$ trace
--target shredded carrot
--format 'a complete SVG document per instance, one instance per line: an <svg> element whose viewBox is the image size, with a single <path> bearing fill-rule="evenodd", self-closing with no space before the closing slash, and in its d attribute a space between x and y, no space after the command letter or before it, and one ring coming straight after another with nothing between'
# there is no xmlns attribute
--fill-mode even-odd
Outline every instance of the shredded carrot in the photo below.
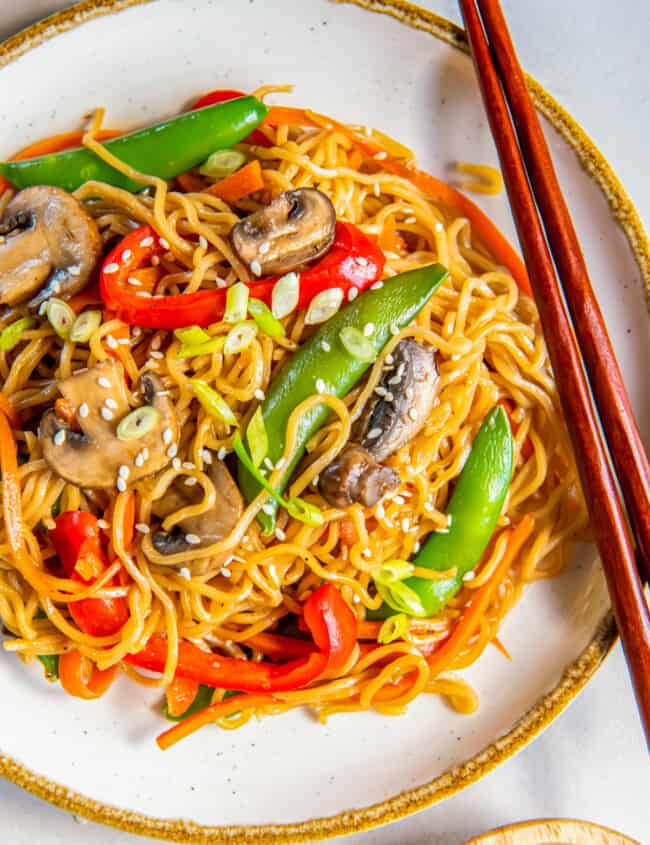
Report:
<svg viewBox="0 0 650 845"><path fill-rule="evenodd" d="M71 131L50 136L39 140L23 148L13 155L10 160L21 160L59 152L81 146L82 138L85 133L81 131ZM96 140L107 140L123 133L116 130L105 129L96 133ZM0 194L12 186L10 182L0 176Z"/></svg>
<svg viewBox="0 0 650 845"><path fill-rule="evenodd" d="M289 660L302 658L314 653L315 647L311 641L265 632L257 634L242 641L241 645L253 648L263 653L270 658L280 660Z"/></svg>
<svg viewBox="0 0 650 845"><path fill-rule="evenodd" d="M208 188L206 192L218 197L227 202L234 202L264 188L264 183L261 166L259 160L253 160L236 171Z"/></svg>
<svg viewBox="0 0 650 845"><path fill-rule="evenodd" d="M383 623L379 621L365 620L358 622L358 638L361 640L376 640Z"/></svg>
<svg viewBox="0 0 650 845"><path fill-rule="evenodd" d="M62 687L69 695L87 700L97 699L106 692L114 680L116 673L116 667L101 671L76 649L60 655L59 660L59 676Z"/></svg>
<svg viewBox="0 0 650 845"><path fill-rule="evenodd" d="M358 170L363 160L363 156L362 151L358 148L354 148L348 157L348 167L354 170Z"/></svg>
<svg viewBox="0 0 650 845"><path fill-rule="evenodd" d="M194 701L200 685L199 682L188 678L175 677L166 689L166 693L167 709L170 716L175 717L179 717L183 715Z"/></svg>
<svg viewBox="0 0 650 845"><path fill-rule="evenodd" d="M394 218L390 217L384 225L378 239L378 244L382 250L389 252L397 252L406 250L407 246L405 241L396 229Z"/></svg>
<svg viewBox="0 0 650 845"><path fill-rule="evenodd" d="M157 739L157 743L162 750L166 750L184 738L192 734L204 726L213 722L217 719L232 715L243 710L256 709L276 703L280 703L273 696L265 694L243 694L229 698L224 701L211 705L184 720L160 735Z"/></svg>
<svg viewBox="0 0 650 845"><path fill-rule="evenodd" d="M398 160L375 138L368 138L328 117L297 108L272 106L261 125L278 126L278 125L324 127L340 131L361 149L370 158L375 159L382 168L409 181L435 201L467 217L479 239L497 261L508 269L523 292L531 296L530 282L523 262L517 253L487 215L471 200L453 187L429 174L414 167L412 163Z"/></svg>
<svg viewBox="0 0 650 845"><path fill-rule="evenodd" d="M533 516L528 514L510 531L504 555L490 579L478 590L450 635L431 655L428 659L431 676L436 676L450 667L458 656L467 645L476 631L485 612L499 586L507 574L523 544L532 533L535 522Z"/></svg>
<svg viewBox="0 0 650 845"><path fill-rule="evenodd" d="M15 558L21 559L25 553L23 539L21 493L17 459L17 447L8 420L4 413L0 413L0 465L2 476L1 480L5 529L10 547Z"/></svg>
<svg viewBox="0 0 650 845"><path fill-rule="evenodd" d="M77 422L76 418L76 414L74 409L70 402L60 396L55 402L54 407L55 413L58 418L64 421L70 426L74 426Z"/></svg>
<svg viewBox="0 0 650 845"><path fill-rule="evenodd" d="M14 407L10 399L4 393L0 392L0 412L6 416L13 428L18 429L21 427L22 423L21 417L18 411Z"/></svg>
<svg viewBox="0 0 650 845"><path fill-rule="evenodd" d="M348 546L352 546L359 541L358 533L354 521L350 518L346 517L340 521L339 536L342 543Z"/></svg>
<svg viewBox="0 0 650 845"><path fill-rule="evenodd" d="M145 291L153 293L162 275L162 272L159 267L150 266L141 268L133 271L128 277L137 280L141 284L134 289L140 291Z"/></svg>
<svg viewBox="0 0 650 845"><path fill-rule="evenodd" d="M513 416L516 405L509 399L503 397L498 400L497 404L504 408L508 417L512 431L516 435L519 427L518 423L514 420ZM526 460L533 454L534 450L532 443L528 436L521 445L520 453L523 459Z"/></svg>
<svg viewBox="0 0 650 845"><path fill-rule="evenodd" d="M174 178L176 182L183 192L187 193L200 192L204 190L204 183L202 179L190 171L180 174Z"/></svg>
<svg viewBox="0 0 650 845"><path fill-rule="evenodd" d="M512 658L508 650L497 636L490 642L506 659L511 660Z"/></svg>
<svg viewBox="0 0 650 845"><path fill-rule="evenodd" d="M67 304L77 315L87 307L92 305L94 306L103 304L98 284L94 284L87 287L67 300Z"/></svg>
<svg viewBox="0 0 650 845"><path fill-rule="evenodd" d="M125 364L128 353L128 348L123 345L118 343L117 348L111 348L106 341L105 348L108 355ZM110 334L116 341L130 338L130 328L127 324L124 324L112 330ZM102 317L103 322L108 322L117 318L116 313L108 309L104 309Z"/></svg>

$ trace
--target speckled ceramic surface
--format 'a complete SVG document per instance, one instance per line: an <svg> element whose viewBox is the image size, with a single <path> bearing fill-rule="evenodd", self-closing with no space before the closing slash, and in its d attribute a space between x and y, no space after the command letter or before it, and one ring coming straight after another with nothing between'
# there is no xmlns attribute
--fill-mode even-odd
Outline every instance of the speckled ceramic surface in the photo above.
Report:
<svg viewBox="0 0 650 845"><path fill-rule="evenodd" d="M401 720L373 714L338 716L324 728L303 712L250 724L235 733L206 732L163 755L152 740L161 727L156 693L146 693L125 681L96 705L79 702L44 684L40 674L5 656L0 662L0 719L13 727L0 737L0 772L43 797L88 816L138 832L195 842L296 841L359 829L396 818L456 792L508 757L546 725L588 680L606 654L614 636L604 586L593 549L582 548L564 577L532 588L505 622L501 637L514 656L510 664L491 649L466 675L481 694L482 709L472 717L457 716L435 699L421 698ZM0 156L42 135L71 128L93 107L105 105L109 124L132 127L174 112L198 92L217 86L250 89L264 82L294 82L296 91L284 100L387 131L414 147L424 168L444 176L455 158L485 162L496 160L472 71L457 31L403 3L374 0L360 5L338 5L319 0L254 0L119 2L87 3L8 43L0 60ZM647 245L634 212L604 161L568 117L537 87L538 102L566 137L549 130L549 139L643 432L650 431L650 411L643 367L650 345L643 287L648 265ZM514 233L504 196L481 203L510 236ZM626 231L614 220L611 203Z"/></svg>

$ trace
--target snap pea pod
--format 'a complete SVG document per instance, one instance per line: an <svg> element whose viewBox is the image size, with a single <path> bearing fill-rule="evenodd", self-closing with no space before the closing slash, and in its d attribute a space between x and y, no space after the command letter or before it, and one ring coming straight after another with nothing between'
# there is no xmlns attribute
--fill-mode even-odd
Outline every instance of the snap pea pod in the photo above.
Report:
<svg viewBox="0 0 650 845"><path fill-rule="evenodd" d="M270 385L261 407L269 445L268 457L274 465L284 452L287 427L291 413L304 400L320 392L326 392L339 397L345 396L373 363L353 357L341 341L341 331L348 327L365 328L377 356L381 352L395 328L407 326L425 305L449 273L441 264L434 264L403 273L384 282L380 289L365 291L331 318L305 343L299 348ZM302 456L308 441L329 417L330 409L325 405L319 405L304 414L299 425L296 448L292 461L284 471L278 491L284 490L296 465ZM246 500L251 502L260 491L259 483L239 464L239 486ZM258 517L265 533L270 534L275 528L275 511L270 504Z"/></svg>
<svg viewBox="0 0 650 845"><path fill-rule="evenodd" d="M204 162L214 150L228 148L245 138L266 116L268 109L263 103L250 95L182 114L162 123L105 142L105 147L120 160L142 172L165 179L170 179ZM0 162L0 173L18 189L34 185L54 185L72 192L87 181L96 180L131 191L142 190L142 184L123 175L86 148L79 148L17 161Z"/></svg>
<svg viewBox="0 0 650 845"><path fill-rule="evenodd" d="M512 471L513 451L512 435L506 414L501 406L495 406L486 415L473 442L470 453L459 477L447 508L449 526L446 532L433 532L411 563L416 567L442 571L456 568L455 575L439 580L411 576L401 583L414 592L422 607L416 616L431 617L438 613L463 586L463 577L478 564L492 536L507 493ZM368 614L368 618L386 618L396 611L386 602L377 612Z"/></svg>

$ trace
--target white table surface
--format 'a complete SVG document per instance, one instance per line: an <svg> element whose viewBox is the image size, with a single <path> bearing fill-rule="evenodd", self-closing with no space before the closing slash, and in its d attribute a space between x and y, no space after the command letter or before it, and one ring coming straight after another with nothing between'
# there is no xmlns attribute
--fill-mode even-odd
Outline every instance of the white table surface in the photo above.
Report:
<svg viewBox="0 0 650 845"><path fill-rule="evenodd" d="M436 807L384 828L340 840L347 845L462 845L465 839L500 825L533 818L552 817L585 818L617 829L646 843L650 843L650 768L619 646L581 697L534 744L470 789ZM650 3L646 0L525 0L503 0L523 64L579 120L611 162L648 225L650 221L650 47ZM145 840L110 829L86 824L34 798L10 784L0 780L0 844L5 845L134 845ZM0 39L48 13L71 4L65 0L1 0ZM420 0L421 4L458 21L457 4L449 0Z"/></svg>

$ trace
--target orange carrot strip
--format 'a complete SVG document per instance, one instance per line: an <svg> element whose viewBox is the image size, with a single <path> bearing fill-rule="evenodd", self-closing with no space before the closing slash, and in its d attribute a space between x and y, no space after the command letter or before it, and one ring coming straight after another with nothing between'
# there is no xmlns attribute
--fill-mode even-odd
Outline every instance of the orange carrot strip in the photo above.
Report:
<svg viewBox="0 0 650 845"><path fill-rule="evenodd" d="M248 195L264 188L261 166L259 160L253 160L238 170L208 188L206 192L218 197L227 202L234 202Z"/></svg>
<svg viewBox="0 0 650 845"><path fill-rule="evenodd" d="M510 653L497 636L490 642L507 660L512 660Z"/></svg>
<svg viewBox="0 0 650 845"><path fill-rule="evenodd" d="M358 622L358 638L361 640L376 640L383 623L379 621L365 620Z"/></svg>
<svg viewBox="0 0 650 845"><path fill-rule="evenodd" d="M204 183L202 179L195 174L189 171L181 174L175 177L175 181L183 192L188 193L204 191Z"/></svg>
<svg viewBox="0 0 650 845"><path fill-rule="evenodd" d="M504 397L500 398L497 403L497 404L502 406L505 410L509 420L511 428L514 434L518 432L519 424L513 419L513 413L516 407L514 402ZM534 450L532 443L528 436L521 445L521 455L524 460L526 460L533 454Z"/></svg>
<svg viewBox="0 0 650 845"><path fill-rule="evenodd" d="M170 716L174 717L178 717L183 715L191 705L196 697L200 685L199 682L188 678L175 677L166 689L166 693L167 709Z"/></svg>
<svg viewBox="0 0 650 845"><path fill-rule="evenodd" d="M0 392L0 410L7 418L11 424L12 427L18 429L21 427L22 423L21 417L18 411L14 407L11 401L6 394Z"/></svg>
<svg viewBox="0 0 650 845"><path fill-rule="evenodd" d="M87 659L83 657L79 650L75 649L59 656L59 677L63 688L69 695L87 700L97 699L105 693L112 683L116 674L116 667L101 671ZM90 665L89 675L86 679L86 671L89 663Z"/></svg>
<svg viewBox="0 0 650 845"><path fill-rule="evenodd" d="M362 162L363 158L361 150L356 148L348 155L348 167L354 170L358 170Z"/></svg>
<svg viewBox="0 0 650 845"><path fill-rule="evenodd" d="M226 700L209 706L189 717L163 733L157 739L157 743L162 750L166 750L182 739L194 733L202 727L215 721L216 719L232 715L237 712L244 710L255 709L279 702L273 696L265 694L242 694L230 698Z"/></svg>
<svg viewBox="0 0 650 845"><path fill-rule="evenodd" d="M261 124L272 126L284 125L295 126L327 127L341 132L352 141L370 158L375 159L382 168L408 180L435 201L458 212L469 219L478 237L494 258L508 269L525 295L532 295L527 272L521 258L486 214L471 200L455 188L427 173L416 168L409 162L400 161L391 156L388 150L374 138L364 137L329 117L313 113L313 119L305 110L287 107L273 106ZM378 154L383 157L376 160Z"/></svg>
<svg viewBox="0 0 650 845"><path fill-rule="evenodd" d="M531 515L527 514L510 533L504 555L490 579L475 594L452 632L439 648L434 651L428 659L431 677L436 676L447 669L467 645L474 634L497 589L507 574L523 544L532 533L535 522Z"/></svg>
<svg viewBox="0 0 650 845"><path fill-rule="evenodd" d="M87 307L91 305L95 306L103 304L98 284L94 284L87 287L67 300L67 304L77 315Z"/></svg>
<svg viewBox="0 0 650 845"><path fill-rule="evenodd" d="M339 531L340 541L347 546L351 546L358 542L359 538L355 523L352 519L347 517L341 520Z"/></svg>

